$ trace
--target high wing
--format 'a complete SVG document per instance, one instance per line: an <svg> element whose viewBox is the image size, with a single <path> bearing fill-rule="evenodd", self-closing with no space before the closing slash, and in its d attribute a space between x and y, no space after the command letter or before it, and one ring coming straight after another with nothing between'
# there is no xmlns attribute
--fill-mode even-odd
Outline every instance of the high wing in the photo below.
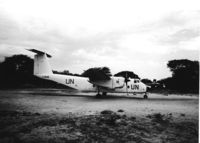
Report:
<svg viewBox="0 0 200 143"><path fill-rule="evenodd" d="M96 80L95 82L94 80L92 81L90 80L89 82L99 87L113 90L117 88L123 88L125 84L124 79L123 77L116 77L112 76L114 77L110 77L110 79Z"/></svg>
<svg viewBox="0 0 200 143"><path fill-rule="evenodd" d="M90 72L89 76L88 76L90 81L107 81L111 79L109 75L105 74L103 71L99 70L90 70L92 71L88 71Z"/></svg>
<svg viewBox="0 0 200 143"><path fill-rule="evenodd" d="M110 88L112 87L112 81L110 76L106 74L99 68L94 68L92 69L91 69L87 71L86 72L86 76L87 74L89 78L89 82L99 87Z"/></svg>

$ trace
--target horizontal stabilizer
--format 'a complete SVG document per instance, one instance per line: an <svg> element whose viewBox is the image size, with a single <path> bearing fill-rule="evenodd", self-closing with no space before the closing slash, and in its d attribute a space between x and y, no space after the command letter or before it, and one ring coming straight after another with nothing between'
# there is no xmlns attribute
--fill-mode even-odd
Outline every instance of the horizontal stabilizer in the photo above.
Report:
<svg viewBox="0 0 200 143"><path fill-rule="evenodd" d="M46 54L47 56L47 57L51 58L52 56L44 52L34 49L28 49L26 50L39 54L37 55L41 55Z"/></svg>

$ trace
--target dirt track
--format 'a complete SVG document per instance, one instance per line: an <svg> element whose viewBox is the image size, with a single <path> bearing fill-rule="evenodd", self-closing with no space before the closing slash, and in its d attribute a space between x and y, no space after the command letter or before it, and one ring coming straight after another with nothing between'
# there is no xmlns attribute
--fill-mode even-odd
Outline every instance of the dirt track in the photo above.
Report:
<svg viewBox="0 0 200 143"><path fill-rule="evenodd" d="M198 124L198 108L199 104L197 95L173 95L149 94L149 99L144 100L141 95L137 95L125 97L121 94L116 95L112 94L105 98L98 99L94 97L94 93L69 93L63 90L55 90L38 89L34 90L24 90L0 91L0 105L1 121L3 122L4 128L0 132L0 141L10 142L25 141L38 142L35 138L28 139L41 133L44 135L40 136L43 142L48 142L49 138L55 142L64 142L69 141L78 142L82 141L89 142L97 141L102 142L115 142L119 140L122 142L134 141L132 142L181 142L197 142ZM108 116L100 113L105 110L109 110L113 111ZM92 135L84 130L94 130L91 128L98 128L94 131L96 134ZM73 131L72 133L68 133L69 130L66 129L66 125L71 126ZM111 131L106 135L102 134L102 132L107 132L107 130ZM7 139L9 137L6 133L10 134L12 140ZM23 132L25 127L25 129L30 128L27 132ZM12 122L15 117L17 124ZM84 129L82 125L88 124ZM133 126L139 129L132 129ZM15 137L19 134L23 136ZM15 128L14 132L10 129ZM105 131L103 128L109 128ZM99 139L95 137L100 136ZM179 134L180 131L183 134ZM118 135L118 130L120 131Z"/></svg>
<svg viewBox="0 0 200 143"><path fill-rule="evenodd" d="M181 114L187 115L187 117L198 118L198 97L194 95L167 95L169 96L158 94L149 94L149 99L145 100L142 97L142 95L132 95L126 96L125 94L121 96L112 94L100 99L95 97L95 93L69 93L65 91L59 90L41 90L37 89L35 90L27 90L5 91L0 91L0 101L1 105L6 105L6 108L11 107L10 109L17 110L25 110L29 112L48 113L63 113L63 114L71 112L71 113L84 114L90 114L98 112L109 109L115 111L121 109L125 110L128 115L142 115L146 116L148 114L161 112L162 114L171 113L177 117Z"/></svg>

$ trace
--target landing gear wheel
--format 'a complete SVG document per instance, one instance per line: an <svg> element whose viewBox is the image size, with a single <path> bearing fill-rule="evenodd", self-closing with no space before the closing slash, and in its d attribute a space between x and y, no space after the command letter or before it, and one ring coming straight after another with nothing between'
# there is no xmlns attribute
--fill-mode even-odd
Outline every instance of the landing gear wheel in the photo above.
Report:
<svg viewBox="0 0 200 143"><path fill-rule="evenodd" d="M99 92L99 87L97 87L97 92L96 97L99 98L101 97L100 90Z"/></svg>
<svg viewBox="0 0 200 143"><path fill-rule="evenodd" d="M103 92L102 95L105 96L107 95L107 92Z"/></svg>
<svg viewBox="0 0 200 143"><path fill-rule="evenodd" d="M144 96L144 99L148 99L148 97L146 93Z"/></svg>
<svg viewBox="0 0 200 143"><path fill-rule="evenodd" d="M101 94L98 93L97 95L96 93L96 97L99 98L101 97Z"/></svg>

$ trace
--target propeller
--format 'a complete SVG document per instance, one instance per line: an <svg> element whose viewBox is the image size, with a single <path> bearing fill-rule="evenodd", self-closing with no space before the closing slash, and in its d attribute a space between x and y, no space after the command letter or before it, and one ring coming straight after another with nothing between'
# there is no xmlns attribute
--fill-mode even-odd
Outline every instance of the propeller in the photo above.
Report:
<svg viewBox="0 0 200 143"><path fill-rule="evenodd" d="M125 75L125 80L124 81L126 85L126 91L128 97L128 82L130 81L128 76L127 73L127 71Z"/></svg>

